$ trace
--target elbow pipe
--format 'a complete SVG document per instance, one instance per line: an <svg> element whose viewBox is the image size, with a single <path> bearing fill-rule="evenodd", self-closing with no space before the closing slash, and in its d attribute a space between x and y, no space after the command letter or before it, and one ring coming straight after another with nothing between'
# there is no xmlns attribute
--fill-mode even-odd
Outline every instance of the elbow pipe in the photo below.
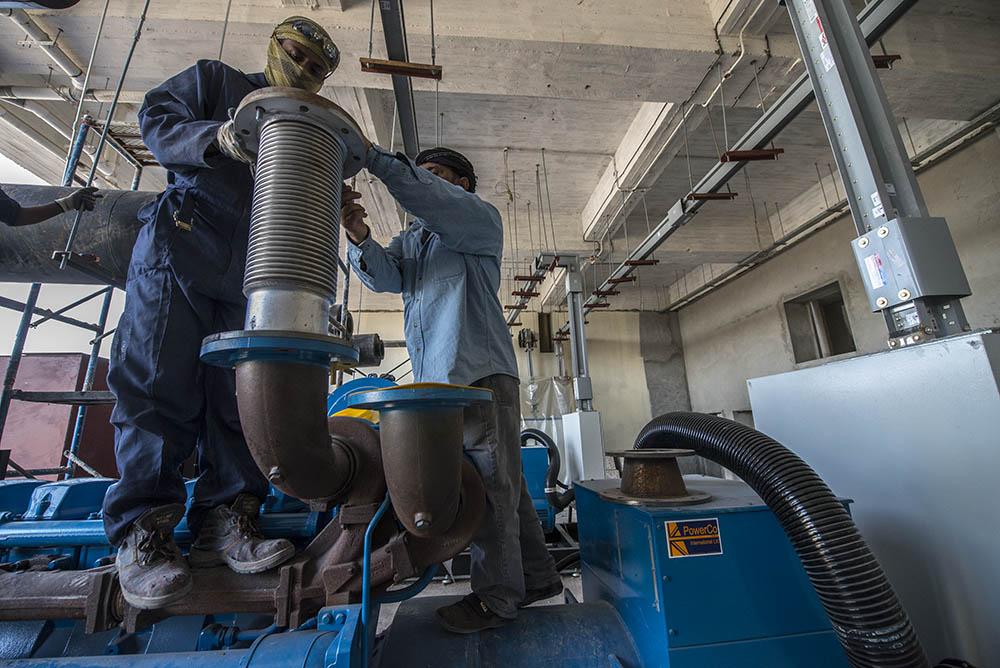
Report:
<svg viewBox="0 0 1000 668"><path fill-rule="evenodd" d="M558 482L558 477L561 467L561 455L553 439L543 431L536 429L526 429L521 432L521 448L533 439L548 448L548 465L545 482L545 496L548 503L559 513L575 501L575 490L571 488L559 493Z"/></svg>
<svg viewBox="0 0 1000 668"><path fill-rule="evenodd" d="M349 487L358 467L352 449L344 440L330 434L326 413L326 401L329 378L327 369L316 365L259 360L242 362L236 368L237 396L240 418L248 448L259 468L274 486L295 498L316 502L332 503L344 495Z"/></svg>
<svg viewBox="0 0 1000 668"><path fill-rule="evenodd" d="M848 511L819 476L799 457L779 443L762 433L730 420L695 413L677 412L659 416L645 426L635 441L634 448L684 448L722 465L744 480L765 502L775 515L795 549L828 616L851 665L857 668L894 667L924 668L929 664L908 617L880 566L858 531Z"/></svg>

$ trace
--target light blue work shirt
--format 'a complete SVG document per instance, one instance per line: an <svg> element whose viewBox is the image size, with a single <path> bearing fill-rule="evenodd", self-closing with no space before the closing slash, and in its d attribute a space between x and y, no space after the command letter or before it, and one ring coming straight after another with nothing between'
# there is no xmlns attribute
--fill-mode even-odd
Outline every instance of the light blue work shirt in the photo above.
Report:
<svg viewBox="0 0 1000 668"><path fill-rule="evenodd" d="M370 236L359 245L349 242L349 260L363 284L375 292L401 293L404 304L404 332L416 382L439 382L466 385L496 373L518 377L512 341L498 296L501 276L500 266L503 247L503 222L497 209L477 196L419 167L405 157L374 146L367 154L366 168L382 181L401 206L416 218L384 248Z"/></svg>

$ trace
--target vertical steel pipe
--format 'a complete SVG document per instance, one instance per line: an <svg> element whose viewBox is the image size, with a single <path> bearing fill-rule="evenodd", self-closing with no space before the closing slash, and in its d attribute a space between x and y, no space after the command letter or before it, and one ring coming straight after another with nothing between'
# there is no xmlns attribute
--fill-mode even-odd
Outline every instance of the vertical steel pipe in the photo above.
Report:
<svg viewBox="0 0 1000 668"><path fill-rule="evenodd" d="M4 376L2 391L0 391L0 440L2 440L3 433L10 406L19 365L23 354L23 350L28 331L41 287L41 283L33 283L30 288L16 333L12 350Z"/></svg>
<svg viewBox="0 0 1000 668"><path fill-rule="evenodd" d="M93 389L96 370L104 337L102 336L105 330L114 289L109 286L104 293L98 323L98 329L91 343L91 349L83 384L81 389L86 392ZM83 433L87 410L87 405L79 405L77 409L77 413L67 459L67 471L65 475L66 480L72 478L75 473L76 464L75 459Z"/></svg>
<svg viewBox="0 0 1000 668"><path fill-rule="evenodd" d="M144 25L151 0L145 0L132 40L131 44L122 68L112 101L109 107L99 142L95 152L91 169L86 181L87 186L91 186L96 175L101 155L104 147L107 143L111 125L119 102L125 79ZM68 236L64 250L60 255L59 268L65 269L73 249L73 245L83 216L83 209L79 209L76 214Z"/></svg>

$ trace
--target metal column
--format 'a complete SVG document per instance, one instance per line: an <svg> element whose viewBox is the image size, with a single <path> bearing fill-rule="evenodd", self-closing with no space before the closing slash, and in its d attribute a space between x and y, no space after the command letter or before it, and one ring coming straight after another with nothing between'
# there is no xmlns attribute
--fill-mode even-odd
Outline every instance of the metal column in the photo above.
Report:
<svg viewBox="0 0 1000 668"><path fill-rule="evenodd" d="M102 343L105 337L105 330L114 290L114 287L108 287L104 292L99 318L97 324L99 329L91 343L91 349L82 388L83 393L90 392L93 388L97 364L99 360ZM78 405L73 433L67 457L67 468L65 479L71 479L75 473L76 463L76 457L82 437L86 417L87 405Z"/></svg>
<svg viewBox="0 0 1000 668"><path fill-rule="evenodd" d="M39 283L32 283L26 299L3 381L3 386L0 392L0 438L1 440L14 391L14 386L26 338L41 286Z"/></svg>
<svg viewBox="0 0 1000 668"><path fill-rule="evenodd" d="M405 152L408 157L415 158L420 149L412 82L408 76L394 74L391 78ZM402 0L381 0L379 4L380 16L385 36L387 55L390 60L405 62L409 60Z"/></svg>
<svg viewBox="0 0 1000 668"><path fill-rule="evenodd" d="M565 282L569 321L569 337L571 349L572 372L574 377L574 393L580 410L587 411L593 410L593 394L587 355L587 345L584 326L583 297L583 278L579 270L577 258L568 258L559 260L566 271Z"/></svg>
<svg viewBox="0 0 1000 668"><path fill-rule="evenodd" d="M888 328L891 348L956 334L970 329L959 300L971 291L945 220L930 217L881 83L857 20L845 0L788 0L787 6L847 194L858 237L852 244L873 312L883 312Z"/></svg>

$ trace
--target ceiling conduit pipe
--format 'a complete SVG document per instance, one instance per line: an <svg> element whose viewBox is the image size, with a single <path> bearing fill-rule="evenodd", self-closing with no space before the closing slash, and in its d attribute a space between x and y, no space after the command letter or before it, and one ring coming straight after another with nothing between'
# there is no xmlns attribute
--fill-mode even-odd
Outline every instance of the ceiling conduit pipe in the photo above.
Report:
<svg viewBox="0 0 1000 668"><path fill-rule="evenodd" d="M34 115L58 133L68 141L72 141L72 135L63 126L61 120L56 117L49 110L33 101L29 100L4 99L5 103L10 104ZM113 174L113 169L104 164L99 164L98 171L102 176L109 180ZM95 156L94 152L88 148L84 148L83 152L93 161Z"/></svg>
<svg viewBox="0 0 1000 668"><path fill-rule="evenodd" d="M10 86L0 86L0 99L36 100L41 101L61 101L78 102L80 98L80 92L68 86L54 86L50 87L14 85ZM82 95L85 102L106 103L111 102L114 98L114 90L98 89L89 89ZM118 102L129 104L141 104L146 96L144 91L122 91Z"/></svg>
<svg viewBox="0 0 1000 668"><path fill-rule="evenodd" d="M6 15L11 21L21 28L30 39L51 59L53 63L69 77L74 87L78 89L83 89L84 72L82 67L78 64L77 60L57 45L55 40L24 11L19 9L0 10L0 14Z"/></svg>

